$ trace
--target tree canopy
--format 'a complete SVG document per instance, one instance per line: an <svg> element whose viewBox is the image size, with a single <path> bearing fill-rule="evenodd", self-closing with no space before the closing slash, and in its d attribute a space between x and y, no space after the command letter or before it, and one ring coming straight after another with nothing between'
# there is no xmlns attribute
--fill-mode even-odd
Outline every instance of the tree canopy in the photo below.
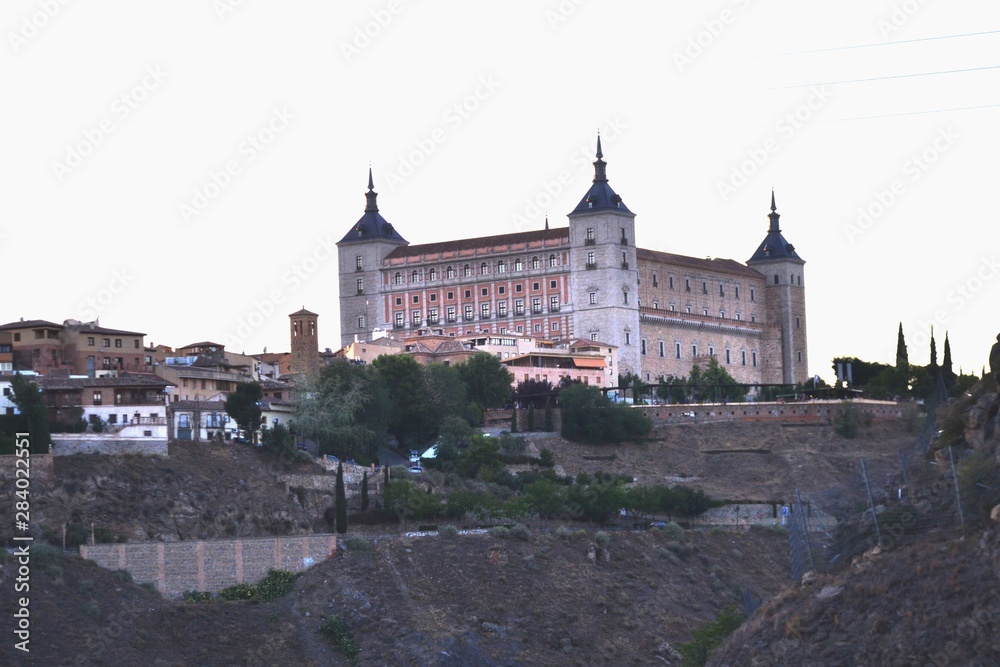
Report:
<svg viewBox="0 0 1000 667"><path fill-rule="evenodd" d="M483 408L496 408L501 407L507 403L511 395L511 384L514 378L509 371L495 355L479 352L457 366L466 387L468 400L477 404Z"/></svg>
<svg viewBox="0 0 1000 667"><path fill-rule="evenodd" d="M247 435L253 442L257 442L257 434L261 418L261 409L259 403L262 396L261 384L254 382L242 382L237 384L235 391L228 396L225 401L225 409L228 415L234 419L241 430L246 431Z"/></svg>

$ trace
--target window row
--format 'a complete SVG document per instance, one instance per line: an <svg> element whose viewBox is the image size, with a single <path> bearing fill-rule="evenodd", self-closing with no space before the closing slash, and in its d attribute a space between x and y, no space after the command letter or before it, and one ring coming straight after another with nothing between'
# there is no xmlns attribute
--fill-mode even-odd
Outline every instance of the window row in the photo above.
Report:
<svg viewBox="0 0 1000 667"><path fill-rule="evenodd" d="M496 285L495 289L497 296L504 296L507 292L507 285ZM479 288L479 296L485 298L490 296L490 286L484 286ZM468 288L463 290L463 299L469 299L473 298L473 288ZM456 291L447 291L445 294L445 301L453 301L456 297ZM437 302L438 296L437 292L432 292L427 295L427 300L432 303ZM524 289L524 284L518 283L513 285L515 294L523 293ZM411 294L412 305L420 304L421 294ZM559 290L559 285L557 280L550 280L549 285L549 290ZM541 291L541 283L536 281L531 284L531 291L536 292ZM395 305L399 306L403 305L403 297L398 295L395 299Z"/></svg>
<svg viewBox="0 0 1000 667"><path fill-rule="evenodd" d="M111 347L112 338L104 337L102 340L102 347ZM96 338L92 336L87 338L87 343L88 347L96 347ZM114 348L123 348L123 339L119 338L114 338ZM133 339L134 348L139 349L139 339Z"/></svg>
<svg viewBox="0 0 1000 667"><path fill-rule="evenodd" d="M498 301L495 305L495 315L499 318L504 318L510 315L517 316L522 316L526 314L525 299L516 299L513 303L512 312L508 310L508 301ZM479 319L491 319L494 314L494 304L487 302L479 305ZM459 313L458 306L446 306L445 311L445 322L453 323L458 321ZM427 312L427 323L434 326L440 322L440 308L429 308ZM465 305L462 309L461 314L463 321L471 321L475 319L476 311L474 305ZM423 311L419 309L410 310L410 321L413 326L420 326L423 322ZM543 314L543 303L540 297L531 299L530 310L532 314ZM405 311L395 311L394 316L394 325L398 328L405 326ZM548 309L550 313L560 311L560 303L557 295L549 298ZM359 329L364 329L364 317L358 317Z"/></svg>
<svg viewBox="0 0 1000 667"><path fill-rule="evenodd" d="M677 359L682 359L682 342L674 342L673 356ZM733 351L729 348L725 348L725 364L732 365L734 356ZM658 342L658 356L662 357L666 357L666 343L662 340ZM746 349L741 349L739 352L740 365L747 365L748 356ZM755 368L758 364L757 351L750 351L750 364ZM640 342L640 354L647 355L647 341L644 337ZM692 343L691 350L691 358L697 358L699 354L698 345ZM712 357L716 357L716 351L714 346L708 345L708 356Z"/></svg>
<svg viewBox="0 0 1000 667"><path fill-rule="evenodd" d="M492 272L500 274L506 273L511 265L514 272L524 271L525 264L523 260L518 257L510 266L506 260L499 260L495 264L484 262L480 263L477 275L488 275ZM462 277L472 277L477 268L472 265L466 263L460 270ZM426 273L427 282L438 281L439 275L437 268L430 268ZM448 266L444 272L444 278L453 280L456 276L456 267ZM421 280L421 270L411 270L409 278L411 283L415 283ZM559 266L559 262L556 254L551 254L547 261L547 266L551 268ZM398 271L393 274L392 283L398 285L403 284L404 274ZM543 260L536 256L531 258L531 269L537 269L541 268Z"/></svg>
<svg viewBox="0 0 1000 667"><path fill-rule="evenodd" d="M688 293L692 292L692 282L690 277L685 277L684 281L685 283L684 290ZM733 295L736 300L741 298L740 285L733 285ZM718 292L720 297L726 297L725 283L718 283ZM707 295L709 292L708 281L704 280L701 283L701 293ZM659 287L659 281L657 272L652 272L652 285L654 288ZM675 288L673 275L668 275L668 289L674 290ZM755 288L750 287L750 302L755 301Z"/></svg>

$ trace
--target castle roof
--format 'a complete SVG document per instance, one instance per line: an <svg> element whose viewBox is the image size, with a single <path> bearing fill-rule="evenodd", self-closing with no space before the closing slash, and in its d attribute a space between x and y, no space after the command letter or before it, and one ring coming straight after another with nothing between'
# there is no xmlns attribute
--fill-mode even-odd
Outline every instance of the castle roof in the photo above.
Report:
<svg viewBox="0 0 1000 667"><path fill-rule="evenodd" d="M781 260L791 260L804 263L795 251L794 246L787 241L781 233L778 223L780 216L776 211L775 198L772 189L771 210L769 216L769 227L767 235L748 262L748 263Z"/></svg>
<svg viewBox="0 0 1000 667"><path fill-rule="evenodd" d="M394 249L385 258L389 259L453 252L483 248L492 248L498 246L525 244L537 241L547 241L568 238L569 231L567 227L528 231L498 235L416 245L402 246Z"/></svg>
<svg viewBox="0 0 1000 667"><path fill-rule="evenodd" d="M615 211L633 215L622 200L609 185L606 173L606 164L603 160L600 137L598 135L597 144L596 161L594 162L595 174L591 187L569 215L609 211Z"/></svg>
<svg viewBox="0 0 1000 667"><path fill-rule="evenodd" d="M404 244L408 243L395 229L392 225L383 218L379 212L377 205L377 194L373 188L373 182L371 169L369 169L369 181L364 214L338 244L367 241L373 239L384 239Z"/></svg>
<svg viewBox="0 0 1000 667"><path fill-rule="evenodd" d="M636 247L637 259L641 261L650 261L673 265L711 273L723 273L733 275L740 275L752 278L762 278L760 272L735 260L719 258L698 258Z"/></svg>

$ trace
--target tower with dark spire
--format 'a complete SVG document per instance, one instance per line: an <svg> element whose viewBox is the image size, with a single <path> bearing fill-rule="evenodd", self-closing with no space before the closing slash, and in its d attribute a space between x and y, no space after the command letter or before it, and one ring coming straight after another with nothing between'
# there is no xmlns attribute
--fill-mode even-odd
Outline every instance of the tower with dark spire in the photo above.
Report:
<svg viewBox="0 0 1000 667"><path fill-rule="evenodd" d="M806 340L806 332L804 260L796 253L794 246L785 239L781 232L774 194L772 189L768 231L765 238L746 264L763 274L765 281L765 311L767 320L763 342L763 382L770 383L798 384L808 379L808 360Z"/></svg>
<svg viewBox="0 0 1000 667"><path fill-rule="evenodd" d="M341 324L341 346L348 345L356 340L369 340L373 328L387 328L388 324L381 302L380 289L382 277L381 270L382 261L393 249L409 244L390 223L379 212L371 168L369 168L368 189L365 194L366 202L363 214L338 243L339 279L339 297Z"/></svg>
<svg viewBox="0 0 1000 667"><path fill-rule="evenodd" d="M570 272L570 291L576 321L574 336L587 339L591 338L618 346L620 373L640 372L639 296L634 215L610 186L600 138L598 134L593 182L569 216Z"/></svg>

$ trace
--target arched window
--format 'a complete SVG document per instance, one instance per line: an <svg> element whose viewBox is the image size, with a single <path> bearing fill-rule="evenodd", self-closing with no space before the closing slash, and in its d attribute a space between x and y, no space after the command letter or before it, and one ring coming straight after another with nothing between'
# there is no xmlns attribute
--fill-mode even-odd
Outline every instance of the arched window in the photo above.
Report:
<svg viewBox="0 0 1000 667"><path fill-rule="evenodd" d="M482 275L486 275L488 271L487 263L483 262L481 265L480 270L480 274Z"/></svg>
<svg viewBox="0 0 1000 667"><path fill-rule="evenodd" d="M402 282L401 272L396 272L394 276L394 284L398 285L403 283Z"/></svg>
<svg viewBox="0 0 1000 667"><path fill-rule="evenodd" d="M538 257L533 257L532 260L532 269L536 269L539 268L540 264L539 259Z"/></svg>
<svg viewBox="0 0 1000 667"><path fill-rule="evenodd" d="M471 276L471 269L470 265L466 264L463 268L463 274L466 278L467 277Z"/></svg>
<svg viewBox="0 0 1000 667"><path fill-rule="evenodd" d="M497 265L497 272L500 273L505 273L506 269L506 265L504 261L500 260Z"/></svg>
<svg viewBox="0 0 1000 667"><path fill-rule="evenodd" d="M447 278L452 280L455 276L454 268L452 266L448 266L446 272Z"/></svg>
<svg viewBox="0 0 1000 667"><path fill-rule="evenodd" d="M522 271L523 269L523 261L519 258L515 260L514 269L516 271Z"/></svg>
<svg viewBox="0 0 1000 667"><path fill-rule="evenodd" d="M555 267L556 265L556 257L553 253L549 258L549 267Z"/></svg>
<svg viewBox="0 0 1000 667"><path fill-rule="evenodd" d="M418 280L418 271L414 270L411 275L411 283L416 283Z"/></svg>
<svg viewBox="0 0 1000 667"><path fill-rule="evenodd" d="M774 277L774 284L779 284L779 278L778 274L775 274Z"/></svg>
<svg viewBox="0 0 1000 667"><path fill-rule="evenodd" d="M432 268L429 271L429 281L433 281L436 280L437 274L436 269Z"/></svg>

